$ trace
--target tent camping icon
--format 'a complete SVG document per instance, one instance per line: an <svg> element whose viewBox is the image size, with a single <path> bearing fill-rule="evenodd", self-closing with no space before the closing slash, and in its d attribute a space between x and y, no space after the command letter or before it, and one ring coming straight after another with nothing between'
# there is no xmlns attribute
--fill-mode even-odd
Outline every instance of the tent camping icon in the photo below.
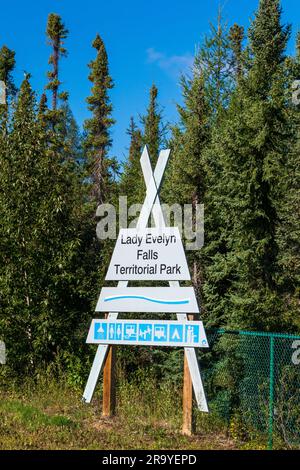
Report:
<svg viewBox="0 0 300 470"><path fill-rule="evenodd" d="M175 327L174 332L171 338L173 340L180 340L180 336L177 327L176 329Z"/></svg>

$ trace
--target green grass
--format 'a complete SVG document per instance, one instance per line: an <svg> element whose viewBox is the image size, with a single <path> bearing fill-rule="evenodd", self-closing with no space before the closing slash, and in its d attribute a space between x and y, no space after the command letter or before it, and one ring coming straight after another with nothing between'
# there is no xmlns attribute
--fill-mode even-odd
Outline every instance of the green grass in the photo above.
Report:
<svg viewBox="0 0 300 470"><path fill-rule="evenodd" d="M26 426L34 430L38 430L40 427L55 426L61 427L62 426L74 426L74 422L70 419L64 416L57 415L51 416L46 414L37 408L30 405L27 405L19 401L8 400L4 402L1 406L1 414L6 415L14 416L14 419L24 426Z"/></svg>
<svg viewBox="0 0 300 470"><path fill-rule="evenodd" d="M123 380L119 380L117 394L117 410L115 418L107 419L101 418L101 385L91 405L81 403L81 390L68 386L64 380L57 381L51 378L43 377L36 383L29 380L21 385L12 383L7 387L1 386L0 397L0 449L146 449L235 449L235 444L227 437L224 429L208 416L197 414L197 433L191 437L183 436L180 431L181 425L181 393L170 384L157 385L149 379L130 384Z"/></svg>

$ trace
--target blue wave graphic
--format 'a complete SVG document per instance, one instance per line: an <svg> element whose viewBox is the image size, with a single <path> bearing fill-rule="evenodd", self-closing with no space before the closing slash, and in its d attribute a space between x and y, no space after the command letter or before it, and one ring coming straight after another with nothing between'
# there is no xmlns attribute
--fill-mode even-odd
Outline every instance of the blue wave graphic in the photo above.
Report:
<svg viewBox="0 0 300 470"><path fill-rule="evenodd" d="M177 305L182 305L189 304L190 300L188 299L178 300L174 301L170 300L161 300L143 296L133 295L124 295L120 296L117 296L104 298L104 302L108 302L116 300L127 299L138 299L160 304Z"/></svg>

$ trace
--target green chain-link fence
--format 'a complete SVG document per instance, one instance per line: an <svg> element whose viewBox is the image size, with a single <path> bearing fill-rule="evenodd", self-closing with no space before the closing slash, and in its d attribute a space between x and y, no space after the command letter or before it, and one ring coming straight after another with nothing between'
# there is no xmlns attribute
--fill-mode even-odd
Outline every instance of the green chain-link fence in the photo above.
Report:
<svg viewBox="0 0 300 470"><path fill-rule="evenodd" d="M269 449L279 446L284 446L288 448L300 448L300 336L243 331L209 330L208 335L210 349L207 353L203 353L201 361L206 388L211 410L226 420L230 427L234 423L238 423L239 433L244 433L246 438L254 436L267 444Z"/></svg>

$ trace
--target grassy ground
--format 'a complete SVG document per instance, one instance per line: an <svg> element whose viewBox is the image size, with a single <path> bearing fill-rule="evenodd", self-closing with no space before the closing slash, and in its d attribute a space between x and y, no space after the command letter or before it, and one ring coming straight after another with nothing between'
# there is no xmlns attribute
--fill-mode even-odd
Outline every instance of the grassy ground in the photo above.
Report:
<svg viewBox="0 0 300 470"><path fill-rule="evenodd" d="M65 382L42 378L35 386L32 382L0 388L0 449L144 449L234 449L237 445L226 434L220 423L212 422L210 417L197 414L197 433L192 437L182 436L180 432L181 422L181 414L180 393L169 385L164 385L159 388L149 381L143 387L123 382L119 383L117 396L118 400L117 416L112 419L101 418L101 408L100 399L96 397L91 405L82 405L80 389L67 386ZM100 397L101 389L95 394Z"/></svg>

